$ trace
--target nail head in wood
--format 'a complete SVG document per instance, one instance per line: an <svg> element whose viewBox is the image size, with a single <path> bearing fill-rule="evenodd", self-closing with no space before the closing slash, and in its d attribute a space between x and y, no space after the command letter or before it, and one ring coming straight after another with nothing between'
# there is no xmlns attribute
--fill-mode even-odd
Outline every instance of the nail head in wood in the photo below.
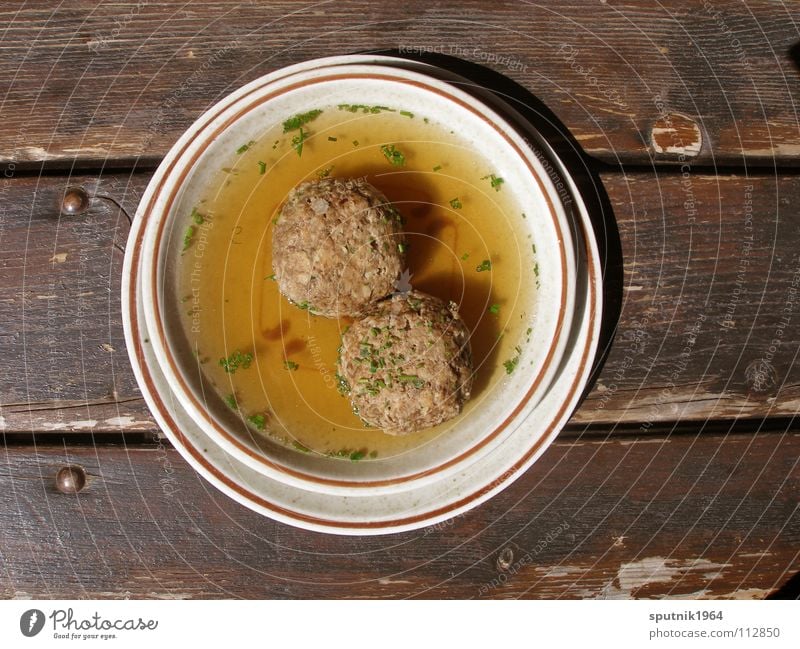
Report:
<svg viewBox="0 0 800 649"><path fill-rule="evenodd" d="M57 489L62 493L69 494L80 492L84 487L86 483L86 475L85 471L82 467L75 465L69 465L63 467L57 472L55 480Z"/></svg>
<svg viewBox="0 0 800 649"><path fill-rule="evenodd" d="M509 569L513 563L514 555L513 551L511 547L505 547L499 554L496 561L498 569L502 571L505 571Z"/></svg>
<svg viewBox="0 0 800 649"><path fill-rule="evenodd" d="M66 189L61 204L61 213L65 215L77 215L83 213L88 209L90 201L87 193L83 188L77 187L71 187Z"/></svg>

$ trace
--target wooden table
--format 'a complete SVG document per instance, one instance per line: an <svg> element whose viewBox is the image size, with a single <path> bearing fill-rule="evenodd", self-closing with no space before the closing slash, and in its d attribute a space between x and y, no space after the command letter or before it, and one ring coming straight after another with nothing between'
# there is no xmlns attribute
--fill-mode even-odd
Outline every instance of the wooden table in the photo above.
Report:
<svg viewBox="0 0 800 649"><path fill-rule="evenodd" d="M1 218L0 239L0 428L5 435L0 494L0 596L7 597L615 598L640 597L762 598L774 594L797 596L800 546L800 435L794 421L800 402L800 166L798 5L763 1L679 3L582 1L559 4L411 1L100 3L78 0L71 3L5 3L0 11ZM346 538L301 531L260 517L230 500L201 479L161 437L132 377L120 326L120 272L130 219L158 160L200 112L240 85L281 66L317 56L389 49L459 57L502 74L516 91L533 94L553 123L605 203L606 277L609 318L596 380L568 426L538 463L499 497L447 524L395 536ZM64 465L80 465L89 479L78 495L58 492L54 476ZM89 209L75 215L61 210L67 187L85 190Z"/></svg>

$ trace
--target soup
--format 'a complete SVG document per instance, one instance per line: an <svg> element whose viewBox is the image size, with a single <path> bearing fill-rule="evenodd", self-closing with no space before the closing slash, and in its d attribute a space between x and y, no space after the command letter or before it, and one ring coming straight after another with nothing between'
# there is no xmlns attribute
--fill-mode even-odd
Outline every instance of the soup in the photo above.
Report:
<svg viewBox="0 0 800 649"><path fill-rule="evenodd" d="M393 107L343 105L324 107L294 117L268 131L257 141L245 142L224 161L214 182L187 217L177 290L185 334L201 363L204 378L253 434L275 439L298 451L354 460L384 458L422 445L439 434L455 434L459 423L516 369L523 344L529 344L531 312L538 269L529 235L522 234L521 219L529 218L504 189L504 179L493 172L492 164L445 125ZM272 229L288 192L303 181L324 177L364 178L387 196L402 215L408 243L405 269L396 283L396 291L420 290L455 303L469 330L475 371L472 395L460 415L438 426L400 438L363 425L342 393L336 371L337 349L348 320L319 317L281 297L272 272Z"/></svg>

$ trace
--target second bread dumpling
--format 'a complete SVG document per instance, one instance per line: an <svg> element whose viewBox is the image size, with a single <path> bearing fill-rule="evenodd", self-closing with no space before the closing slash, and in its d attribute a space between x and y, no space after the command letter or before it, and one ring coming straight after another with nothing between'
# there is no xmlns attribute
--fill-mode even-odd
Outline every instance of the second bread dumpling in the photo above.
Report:
<svg viewBox="0 0 800 649"><path fill-rule="evenodd" d="M395 435L412 433L444 422L460 413L471 392L473 371L468 329L459 316L454 303L446 304L440 299L419 291L413 291L407 294L398 294L377 304L343 334L338 363L339 382L348 393L355 412L368 424Z"/></svg>

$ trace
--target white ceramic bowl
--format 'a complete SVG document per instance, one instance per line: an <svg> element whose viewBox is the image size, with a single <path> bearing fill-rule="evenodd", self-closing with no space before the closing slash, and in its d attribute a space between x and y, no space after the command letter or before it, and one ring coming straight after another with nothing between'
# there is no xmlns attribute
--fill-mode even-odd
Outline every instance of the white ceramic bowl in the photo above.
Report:
<svg viewBox="0 0 800 649"><path fill-rule="evenodd" d="M172 148L152 180L137 212L137 224L143 234L133 245L140 246L141 304L153 354L145 363L157 362L159 371L181 408L213 444L246 466L276 482L322 494L368 496L414 490L458 474L497 449L530 417L548 390L564 356L575 308L575 263L569 223L557 193L541 163L527 144L500 116L469 95L430 76L396 67L352 64L311 66L307 64L256 80L230 95L200 117ZM530 345L526 346L518 369L490 394L452 434L441 434L422 448L378 461L352 463L296 452L277 444L262 443L233 430L221 404L204 396L196 365L181 339L176 305L168 303L166 287L175 280L173 273L184 223L179 217L190 212L219 168L219 162L242 142L254 140L287 117L313 108L351 102L353 97L366 104L394 104L451 125L486 157L505 180L504 191L513 191L518 204L534 217L522 222L537 250L540 272ZM520 292L526 291L526 278L520 278Z"/></svg>

